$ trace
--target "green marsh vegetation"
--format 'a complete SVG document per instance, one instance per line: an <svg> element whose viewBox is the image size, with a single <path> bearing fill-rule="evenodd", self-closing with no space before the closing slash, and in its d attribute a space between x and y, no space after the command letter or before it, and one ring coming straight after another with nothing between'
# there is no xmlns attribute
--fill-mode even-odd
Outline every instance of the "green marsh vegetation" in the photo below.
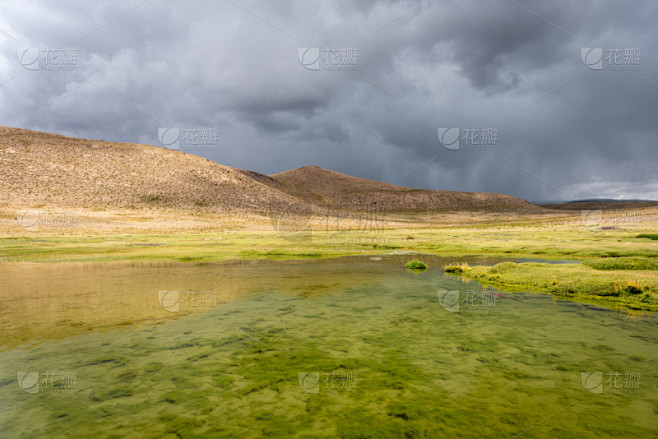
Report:
<svg viewBox="0 0 658 439"><path fill-rule="evenodd" d="M550 293L559 296L619 304L634 309L658 310L658 287L656 271L646 270L642 271L636 270L611 269L604 262L602 269L593 268L585 264L516 263L505 262L492 266L459 267L447 266L446 271L479 281L485 284L514 291L534 291Z"/></svg>
<svg viewBox="0 0 658 439"><path fill-rule="evenodd" d="M136 433L144 437L280 437L324 434L328 437L406 437L418 432L425 437L510 437L526 431L526 437L652 437L656 429L656 369L648 354L656 344L655 322L645 314L619 314L570 300L644 310L656 309L656 243L637 231L611 230L595 232L564 226L529 224L512 226L491 225L378 231L376 241L291 239L273 232L231 231L219 233L62 236L42 234L0 237L0 263L5 264L5 296L19 291L19 298L8 297L6 313L14 323L3 332L2 360L32 371L75 370L79 379L76 391L69 395L20 393L15 373L0 376L1 421L6 435L127 437ZM218 306L205 312L177 315L163 310L155 298L157 290L219 290ZM594 395L580 384L582 371L622 372L631 370L643 375L641 389ZM478 314L467 309L448 313L437 296L437 288L463 293L486 286L498 287L496 306ZM316 373L319 378L318 392L299 386L298 373ZM415 257L429 265L427 270L414 276L403 265ZM529 259L573 263L510 262Z"/></svg>
<svg viewBox="0 0 658 439"><path fill-rule="evenodd" d="M309 235L308 239L288 240L273 231L229 231L218 233L182 234L63 235L31 234L0 236L0 262L84 262L128 260L218 261L232 259L279 259L299 257L327 257L357 254L378 254L396 251L407 251L452 256L475 255L489 255L564 260L585 261L589 259L641 257L655 260L657 256L656 245L651 239L640 238L637 233L621 230L590 232L579 227L533 225L529 226L473 226L377 231L374 236L382 239L373 242L345 240L346 244L320 239L321 235ZM414 239L406 239L412 234Z"/></svg>
<svg viewBox="0 0 658 439"><path fill-rule="evenodd" d="M416 271L423 271L427 269L427 264L417 259L415 259L405 264L405 268L409 270Z"/></svg>
<svg viewBox="0 0 658 439"><path fill-rule="evenodd" d="M236 275L262 280L262 284L204 313L123 329L84 333L27 347L4 350L2 361L36 371L57 369L77 371L77 385L70 394L43 391L35 395L21 393L14 374L2 374L0 382L3 433L8 436L55 437L62 434L71 437L268 437L413 437L417 432L425 437L556 437L651 437L655 433L656 367L647 355L658 342L654 319L629 319L613 312L568 301L553 302L550 296L531 293L501 294L495 307L478 314L466 310L448 313L437 301L436 288L465 291L474 287L455 278L442 276L444 260L428 259L427 276L410 274L395 255L374 262L365 257L254 266ZM621 372L633 370L642 375L640 388L615 391L606 386L601 394L590 393L581 383L582 371ZM150 278L162 279L165 285L183 277L202 286L213 282L213 265L179 264L174 267L161 266L160 272L138 270ZM125 276L97 276L94 268L80 270L110 286ZM299 383L299 374L317 373L317 386L305 387ZM147 289L155 288L143 276L133 273ZM216 280L218 287L233 288Z"/></svg>
<svg viewBox="0 0 658 439"><path fill-rule="evenodd" d="M375 255L410 252L454 257L457 267L448 267L447 271L504 288L525 289L565 296L598 299L644 309L657 309L658 251L653 238L656 234L621 229L592 232L583 227L534 223L519 225L482 225L428 229L379 230L373 240L346 239L334 241L310 233L306 238L291 240L272 231L229 231L221 233L58 236L37 234L28 236L7 236L0 239L0 262L79 262L158 261L203 262L265 259L272 260L315 259L354 255ZM565 266L550 264L522 264L497 268L494 272L486 267L459 267L459 259L471 255L484 255L549 260L571 260L582 264Z"/></svg>

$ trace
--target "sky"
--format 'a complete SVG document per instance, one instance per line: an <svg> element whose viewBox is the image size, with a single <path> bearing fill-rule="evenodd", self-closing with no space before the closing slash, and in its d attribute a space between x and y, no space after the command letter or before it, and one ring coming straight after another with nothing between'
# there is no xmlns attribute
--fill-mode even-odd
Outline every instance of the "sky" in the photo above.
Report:
<svg viewBox="0 0 658 439"><path fill-rule="evenodd" d="M199 155L229 166L270 174L311 164L351 175L418 188L506 193L534 201L594 198L658 199L658 3L654 0L623 1L439 0L227 0L174 2L170 0L66 1L3 1L0 5L0 124L85 138L163 146Z"/></svg>

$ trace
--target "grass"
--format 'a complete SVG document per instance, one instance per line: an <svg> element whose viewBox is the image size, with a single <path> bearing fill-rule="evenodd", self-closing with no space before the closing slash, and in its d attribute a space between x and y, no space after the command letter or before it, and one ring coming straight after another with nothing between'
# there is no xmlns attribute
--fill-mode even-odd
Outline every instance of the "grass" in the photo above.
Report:
<svg viewBox="0 0 658 439"><path fill-rule="evenodd" d="M592 261L585 262L585 265L598 270L658 270L658 260L645 257L620 257L618 258L608 258Z"/></svg>
<svg viewBox="0 0 658 439"><path fill-rule="evenodd" d="M444 268L447 273L457 274L466 272L466 271L470 270L470 267L468 263L453 263L445 266Z"/></svg>
<svg viewBox="0 0 658 439"><path fill-rule="evenodd" d="M51 235L39 233L0 237L0 262L77 262L160 261L203 262L264 259L277 260L324 258L352 255L374 255L395 252L412 252L454 257L456 263L445 267L447 272L478 280L506 289L524 289L572 297L603 299L642 309L655 309L658 280L658 253L652 239L654 227L649 224L645 227L646 233L620 229L592 232L581 226L536 222L512 225L475 224L458 227L448 226L439 228L384 230L334 233L281 234L271 231L226 231L219 233L175 233L104 235ZM583 263L562 265L541 264L537 265L519 264L505 268L473 267L460 263L459 258L472 255L484 255L547 260L565 260ZM637 281L639 288L628 287Z"/></svg>
<svg viewBox="0 0 658 439"><path fill-rule="evenodd" d="M658 310L658 273L648 270L644 272L621 270L606 270L602 272L584 264L515 263L511 262L503 262L490 267L480 266L464 268L458 273L463 276L496 287L501 287L507 290L526 290L550 293L557 296L584 299L588 301L612 302L634 309Z"/></svg>
<svg viewBox="0 0 658 439"><path fill-rule="evenodd" d="M387 230L364 233L357 232L332 235L322 233L290 239L271 231L229 231L217 233L197 233L78 235L32 234L23 231L23 236L0 236L0 262L105 262L119 260L219 261L234 259L285 259L383 253L402 250L450 256L485 255L536 258L550 260L599 261L604 259L639 258L656 261L655 244L629 231L619 230L592 232L576 227L555 227L538 224L534 226L476 226L413 230L414 240L407 240L410 230Z"/></svg>
<svg viewBox="0 0 658 439"><path fill-rule="evenodd" d="M425 270L428 268L426 264L425 263L418 260L419 259L414 259L414 260L407 263L406 262L405 268L412 270Z"/></svg>

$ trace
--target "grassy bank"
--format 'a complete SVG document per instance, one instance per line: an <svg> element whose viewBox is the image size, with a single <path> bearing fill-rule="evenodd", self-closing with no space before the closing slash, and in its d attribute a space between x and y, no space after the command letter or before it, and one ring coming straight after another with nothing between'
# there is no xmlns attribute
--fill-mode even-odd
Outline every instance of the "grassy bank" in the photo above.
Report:
<svg viewBox="0 0 658 439"><path fill-rule="evenodd" d="M557 296L586 299L588 301L595 301L618 304L635 309L658 310L658 272L649 270L597 269L585 264L514 263L507 262L488 267L482 266L470 267L464 263L447 266L445 271L479 281L484 284L503 288L510 291L519 290L550 293Z"/></svg>
<svg viewBox="0 0 658 439"><path fill-rule="evenodd" d="M279 259L385 253L393 251L409 251L453 256L486 255L536 258L552 260L601 261L632 257L658 260L658 243L634 230L609 230L594 232L575 226L546 227L539 226L471 226L434 229L388 230L360 232L298 234L280 234L270 231L232 231L219 233L173 234L68 235L28 234L0 237L0 262L101 262L124 260L218 261L234 259Z"/></svg>
<svg viewBox="0 0 658 439"><path fill-rule="evenodd" d="M0 239L0 262L92 262L172 260L186 262L206 262L231 260L321 258L363 254L379 254L404 251L451 256L458 262L460 257L471 255L483 255L578 261L583 264L506 264L493 267L474 267L462 271L461 275L502 288L540 291L563 296L591 298L643 309L656 309L658 305L658 252L653 230L606 230L593 232L579 226L538 224L530 226L470 226L433 229L385 230L363 232L280 234L270 231L236 231L207 234L143 234L94 236L33 234L28 236L7 236Z"/></svg>

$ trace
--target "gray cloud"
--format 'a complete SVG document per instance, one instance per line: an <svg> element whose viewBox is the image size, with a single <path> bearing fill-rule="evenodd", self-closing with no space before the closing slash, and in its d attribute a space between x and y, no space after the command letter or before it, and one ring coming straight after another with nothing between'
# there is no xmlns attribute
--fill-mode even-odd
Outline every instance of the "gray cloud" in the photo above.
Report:
<svg viewBox="0 0 658 439"><path fill-rule="evenodd" d="M3 2L0 9L0 84L0 113L4 124L83 137L157 144L158 127L212 127L218 129L218 144L195 152L214 160L267 174L312 164L362 177L425 188L509 193L533 200L593 197L646 197L656 190L658 76L655 52L658 45L658 5L648 0L624 4L612 1L489 1L283 1L272 4L257 0L199 1L188 4L151 0L146 2L126 1L98 4L81 1ZM437 127L497 128L498 140L493 151L451 151L438 144ZM299 47L358 48L358 71L306 70L297 59ZM590 70L581 59L581 47L642 49L639 70ZM17 52L23 48L76 49L77 57L72 71L28 70L18 62Z"/></svg>

